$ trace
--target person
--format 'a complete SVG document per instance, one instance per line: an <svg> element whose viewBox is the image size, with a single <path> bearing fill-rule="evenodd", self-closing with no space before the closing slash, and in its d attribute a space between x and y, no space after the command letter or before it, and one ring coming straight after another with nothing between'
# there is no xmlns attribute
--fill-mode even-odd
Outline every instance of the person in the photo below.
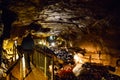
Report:
<svg viewBox="0 0 120 80"><path fill-rule="evenodd" d="M26 69L31 70L30 61L30 55L32 54L34 46L34 41L30 32L29 32L27 36L23 38L21 45L21 47L22 47L25 58L25 65L26 63L25 67L26 65Z"/></svg>

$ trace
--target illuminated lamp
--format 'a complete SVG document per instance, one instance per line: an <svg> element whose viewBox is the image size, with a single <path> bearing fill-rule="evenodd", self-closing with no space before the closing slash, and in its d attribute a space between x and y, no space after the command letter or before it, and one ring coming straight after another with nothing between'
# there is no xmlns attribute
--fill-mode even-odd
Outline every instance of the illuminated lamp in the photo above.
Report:
<svg viewBox="0 0 120 80"><path fill-rule="evenodd" d="M54 42L55 41L57 37L55 36L49 36L48 38L47 36L47 41L50 42Z"/></svg>
<svg viewBox="0 0 120 80"><path fill-rule="evenodd" d="M55 42L51 42L50 45L51 46L56 46L56 43Z"/></svg>

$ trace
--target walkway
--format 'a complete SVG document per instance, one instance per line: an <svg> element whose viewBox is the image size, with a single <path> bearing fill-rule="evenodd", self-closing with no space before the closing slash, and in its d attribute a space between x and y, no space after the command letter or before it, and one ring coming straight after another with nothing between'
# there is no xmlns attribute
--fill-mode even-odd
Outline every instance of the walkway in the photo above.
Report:
<svg viewBox="0 0 120 80"><path fill-rule="evenodd" d="M21 79L21 75L20 71L21 73L20 68L20 62L19 62L12 71L12 75L16 78L18 78L13 80L48 80L47 77L48 76L45 76L43 72L39 69L35 67L35 66L31 64L32 70L28 75L26 73L27 77L26 75L25 79ZM23 72L24 72L24 71L23 70Z"/></svg>

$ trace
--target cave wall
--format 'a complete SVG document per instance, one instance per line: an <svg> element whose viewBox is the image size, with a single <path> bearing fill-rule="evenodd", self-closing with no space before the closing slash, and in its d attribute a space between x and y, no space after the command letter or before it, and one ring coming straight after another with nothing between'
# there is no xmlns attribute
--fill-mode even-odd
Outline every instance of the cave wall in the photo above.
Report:
<svg viewBox="0 0 120 80"><path fill-rule="evenodd" d="M119 61L119 58L116 58L110 55L105 53L101 53L101 54L98 52L87 52L84 57L83 60L86 62L99 63L97 64L106 65L104 66L108 65L114 67L115 67L115 72L110 71L110 73L112 73L120 76L120 65L119 67L116 63L118 59Z"/></svg>
<svg viewBox="0 0 120 80"><path fill-rule="evenodd" d="M119 21L119 15L118 17L119 12L115 12L119 9L115 4L119 4L111 0L102 0L99 4L98 0L59 0L55 1L51 0L48 2L47 1L49 0L23 0L16 3L15 1L13 2L12 3L9 8L16 13L17 13L18 17L18 21L17 19L12 25L13 26L11 32L11 38L18 37L21 39L21 38L24 34L23 33L26 28L25 26L27 26L31 23L33 22L37 22L37 24L41 24L43 28L48 28L52 29L47 33L54 35L60 36L69 42L69 41L72 42L72 46L75 47L80 47L87 50L88 51L84 57L87 58L87 62L88 60L89 62L91 57L91 62L101 63L105 65L110 65L117 68L118 69L115 73L120 75L120 73L119 66L116 66L116 62L120 55L119 52L120 46L119 38L120 34ZM99 50L102 53L100 54L99 55ZM43 6L40 8L38 7Z"/></svg>

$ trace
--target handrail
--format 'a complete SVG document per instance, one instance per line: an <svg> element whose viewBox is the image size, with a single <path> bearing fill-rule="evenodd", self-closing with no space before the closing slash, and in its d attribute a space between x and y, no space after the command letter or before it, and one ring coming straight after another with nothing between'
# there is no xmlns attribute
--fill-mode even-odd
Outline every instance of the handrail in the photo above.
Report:
<svg viewBox="0 0 120 80"><path fill-rule="evenodd" d="M37 48L35 49L39 52L40 52L45 55L49 57L56 56L53 51L48 48L48 47L41 45L36 45ZM39 48L41 49L38 49Z"/></svg>
<svg viewBox="0 0 120 80"><path fill-rule="evenodd" d="M10 73L14 68L23 56L20 56L8 69L6 72L7 75L10 74Z"/></svg>

